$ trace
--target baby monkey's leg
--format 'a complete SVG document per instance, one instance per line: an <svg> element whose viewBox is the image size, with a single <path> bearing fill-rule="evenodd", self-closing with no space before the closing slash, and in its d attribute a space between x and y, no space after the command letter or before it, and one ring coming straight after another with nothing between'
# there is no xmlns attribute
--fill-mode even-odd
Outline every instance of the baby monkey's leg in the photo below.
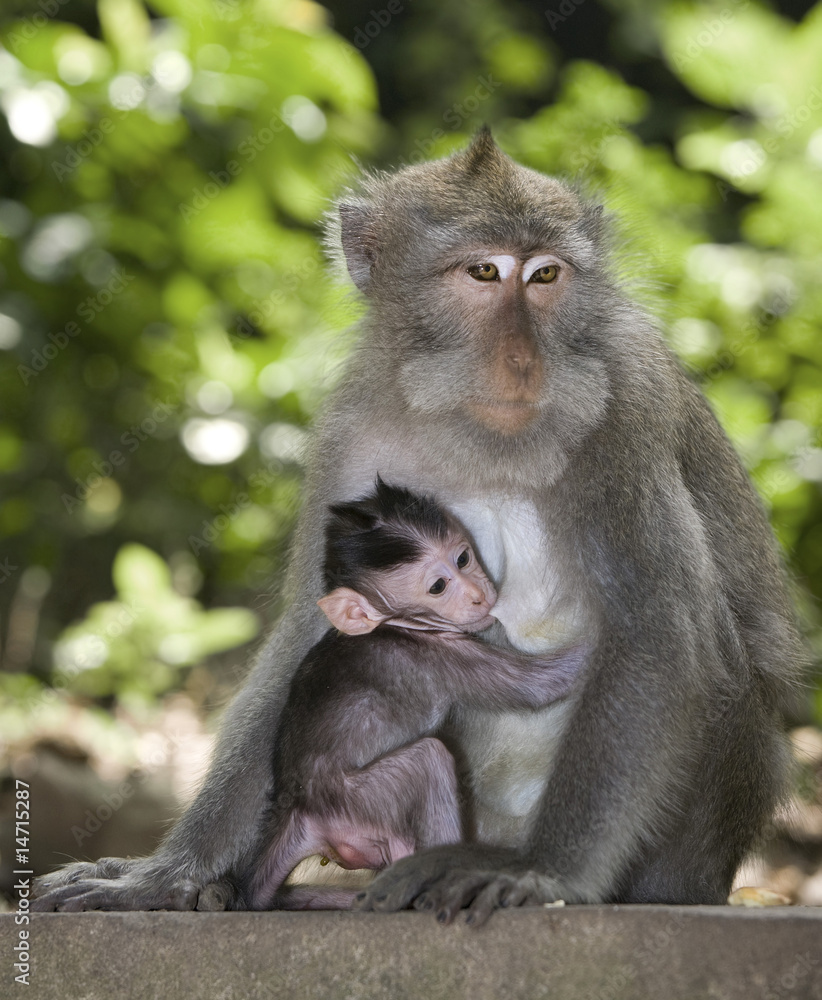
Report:
<svg viewBox="0 0 822 1000"><path fill-rule="evenodd" d="M348 816L372 832L372 842L384 845L381 868L424 847L461 842L462 834L455 767L453 757L441 741L432 737L426 737L390 753L354 773L345 776L344 785ZM381 837L373 838L373 830L381 831Z"/></svg>

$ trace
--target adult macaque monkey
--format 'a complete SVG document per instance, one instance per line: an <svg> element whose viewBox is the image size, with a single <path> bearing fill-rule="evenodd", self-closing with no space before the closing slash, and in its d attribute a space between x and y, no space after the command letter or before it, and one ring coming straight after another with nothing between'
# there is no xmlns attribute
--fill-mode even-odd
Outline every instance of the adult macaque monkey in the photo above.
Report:
<svg viewBox="0 0 822 1000"><path fill-rule="evenodd" d="M243 904L253 909L349 907L358 890L281 888L287 876L304 858L320 853L351 869L379 869L426 846L460 843L463 832L454 759L437 734L455 704L490 709L538 709L569 694L586 652L581 646L543 657L528 656L479 642L469 635L492 626L496 591L482 569L462 528L432 499L378 480L374 492L359 500L333 506L326 532L326 594L318 603L333 626L309 652L294 675L274 750L274 797L261 839L260 853L240 879Z"/></svg>
<svg viewBox="0 0 822 1000"><path fill-rule="evenodd" d="M40 881L37 909L189 908L220 905L219 893L202 889L248 863L269 797L271 746L292 673L322 632L322 529L328 505L368 492L378 470L389 480L437 497L468 528L501 592L495 612L515 648L541 654L589 642L578 695L534 713L461 710L450 737L464 765L476 843L431 848L402 859L376 877L361 899L362 908L389 911L413 905L448 921L464 906L478 923L496 907L563 899L570 902L722 903L738 866L785 789L788 760L777 711L798 673L800 648L777 549L761 507L735 454L701 395L681 370L647 317L629 301L610 275L602 214L562 183L516 165L483 130L468 149L443 160L363 179L361 193L341 199L336 235L351 277L370 304L361 338L320 425L289 579L291 606L225 720L214 763L197 799L153 858L70 865Z"/></svg>

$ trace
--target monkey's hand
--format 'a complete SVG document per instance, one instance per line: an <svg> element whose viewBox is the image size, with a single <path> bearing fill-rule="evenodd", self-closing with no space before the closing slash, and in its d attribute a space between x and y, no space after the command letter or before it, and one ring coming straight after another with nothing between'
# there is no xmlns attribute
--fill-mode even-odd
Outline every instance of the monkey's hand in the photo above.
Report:
<svg viewBox="0 0 822 1000"><path fill-rule="evenodd" d="M156 859L128 859L106 858L94 863L76 862L35 880L32 910L40 912L74 912L90 910L191 910L198 908L202 898L203 909L227 909L232 907L233 890L228 883L217 882L199 886L189 878L181 877L172 878L158 870Z"/></svg>
<svg viewBox="0 0 822 1000"><path fill-rule="evenodd" d="M461 909L467 908L466 923L476 926L482 925L496 908L538 905L555 901L563 895L557 881L528 867L522 858L511 852L475 845L448 846L429 849L402 859L377 876L373 883L356 898L353 908L361 910L394 911L410 907L425 912L432 912L440 923L450 924Z"/></svg>

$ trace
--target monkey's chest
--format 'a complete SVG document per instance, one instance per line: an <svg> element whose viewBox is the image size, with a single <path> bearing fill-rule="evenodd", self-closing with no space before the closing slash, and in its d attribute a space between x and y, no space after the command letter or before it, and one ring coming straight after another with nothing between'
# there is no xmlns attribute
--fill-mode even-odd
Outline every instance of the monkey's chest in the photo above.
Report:
<svg viewBox="0 0 822 1000"><path fill-rule="evenodd" d="M552 542L536 507L528 501L505 498L480 502L448 498L446 502L472 533L485 566L499 587L499 598L493 613L504 626L511 642L522 651L540 653L560 649L583 638L587 629L583 606L571 583L575 577ZM570 702L558 702L538 712L460 712L454 735L461 748L474 801L474 834L480 841L511 845L525 842L539 798L551 773L554 758L572 710Z"/></svg>
<svg viewBox="0 0 822 1000"><path fill-rule="evenodd" d="M449 506L468 528L475 540L480 556L498 587L499 597L492 613L504 626L511 642L524 652L543 653L559 649L576 641L584 632L582 608L569 584L572 575L563 569L561 554L551 543L539 513L533 503L517 498L499 497L480 501L455 499L447 501Z"/></svg>

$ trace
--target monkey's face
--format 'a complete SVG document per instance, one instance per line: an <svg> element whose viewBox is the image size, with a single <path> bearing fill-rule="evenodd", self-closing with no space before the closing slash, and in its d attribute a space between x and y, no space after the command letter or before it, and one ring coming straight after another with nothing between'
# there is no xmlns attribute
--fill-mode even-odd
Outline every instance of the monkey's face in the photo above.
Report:
<svg viewBox="0 0 822 1000"><path fill-rule="evenodd" d="M540 254L528 257L476 248L467 250L464 260L444 274L446 293L472 327L480 362L484 392L466 396L463 410L482 425L507 435L521 431L535 420L539 413L545 387L546 363L537 332L548 327L557 309L567 282L572 279L570 263L553 254Z"/></svg>
<svg viewBox="0 0 822 1000"><path fill-rule="evenodd" d="M490 626L494 620L489 614L497 599L496 590L483 571L469 542L461 535L450 535L446 542L427 545L424 556L416 562L384 574L382 591L393 609L400 609L418 619L423 619L437 626L451 624L463 631L480 631Z"/></svg>
<svg viewBox="0 0 822 1000"><path fill-rule="evenodd" d="M386 388L393 382L410 411L441 426L443 439L475 441L475 432L505 436L509 445L547 437L571 446L601 419L610 390L602 346L608 313L619 305L604 273L600 214L563 183L520 166L502 153L487 135L478 137L469 149L447 159L413 167L367 182L362 198L340 206L341 241L349 271L371 303L372 358L385 359L385 365L372 365L371 373ZM399 395L385 391L395 407ZM472 428L469 439L460 430Z"/></svg>
<svg viewBox="0 0 822 1000"><path fill-rule="evenodd" d="M398 368L400 387L410 408L435 419L455 418L509 438L527 435L532 427L563 435L597 421L609 389L604 367L593 346L597 334L592 313L593 296L585 290L592 278L559 238L551 240L547 235L541 240L491 244L472 239L465 247L431 261L429 273L415 283L415 288L426 287L424 303L408 293L405 314L411 337Z"/></svg>

